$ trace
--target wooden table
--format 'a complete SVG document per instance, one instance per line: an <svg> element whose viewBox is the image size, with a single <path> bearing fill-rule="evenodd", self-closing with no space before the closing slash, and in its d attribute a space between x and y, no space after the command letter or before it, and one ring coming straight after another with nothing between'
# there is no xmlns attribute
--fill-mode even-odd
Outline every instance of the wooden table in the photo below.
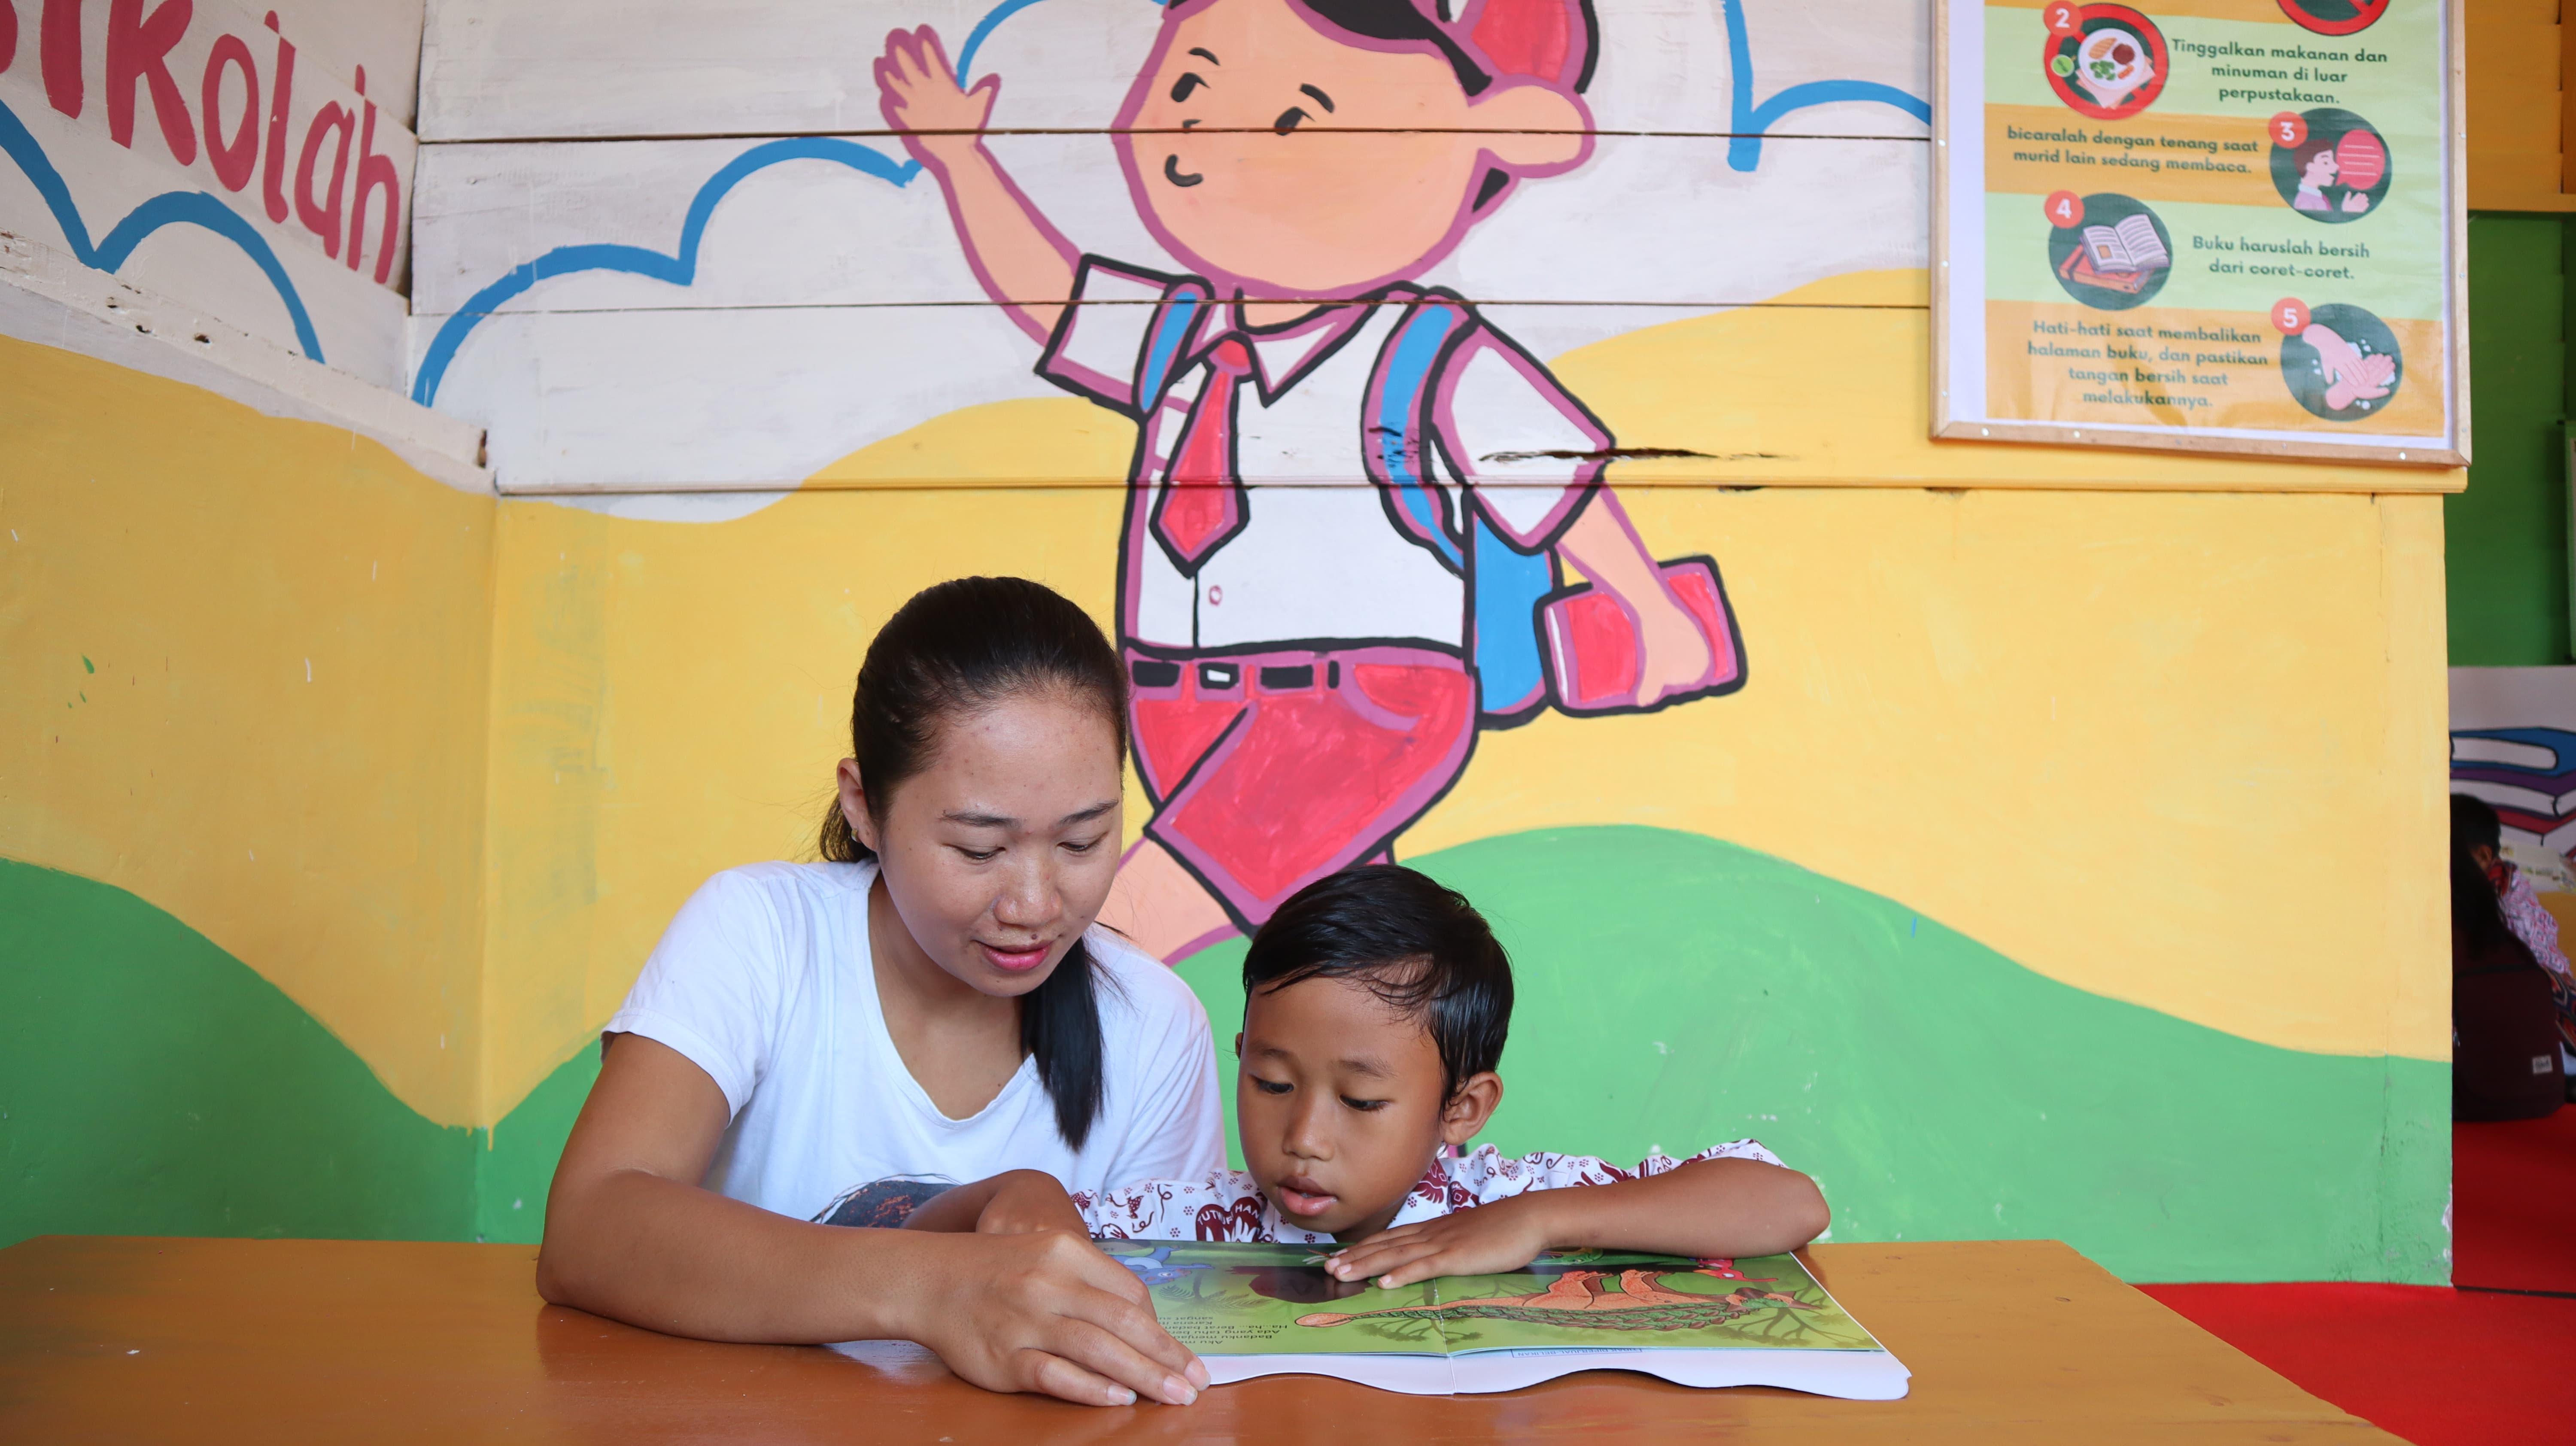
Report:
<svg viewBox="0 0 2576 1446"><path fill-rule="evenodd" d="M1411 1398L1304 1376L1212 1388L1195 1407L1098 1410L984 1392L955 1380L928 1352L900 1343L869 1347L861 1360L814 1348L719 1345L667 1337L542 1303L532 1289L533 1246L45 1236L0 1252L0 1441L657 1442L698 1441L922 1443L1148 1441L1445 1443L1530 1438L1827 1443L2204 1443L2396 1442L2306 1393L2054 1242L1814 1246L1817 1276L1914 1371L1911 1397L1894 1403L1842 1402L1763 1388L1695 1392L1631 1374L1591 1373L1496 1397Z"/></svg>

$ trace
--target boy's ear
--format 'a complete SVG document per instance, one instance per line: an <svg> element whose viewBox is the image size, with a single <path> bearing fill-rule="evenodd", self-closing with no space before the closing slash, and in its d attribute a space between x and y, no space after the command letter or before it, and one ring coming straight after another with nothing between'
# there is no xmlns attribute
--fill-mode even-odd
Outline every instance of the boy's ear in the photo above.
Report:
<svg viewBox="0 0 2576 1446"><path fill-rule="evenodd" d="M1487 1070L1460 1082L1443 1109L1441 1119L1441 1137L1449 1145L1462 1147L1485 1127L1499 1105L1503 1092L1503 1083L1498 1074Z"/></svg>
<svg viewBox="0 0 2576 1446"><path fill-rule="evenodd" d="M1526 81L1499 83L1469 102L1469 117L1481 133L1477 140L1505 169L1519 175L1542 174L1571 167L1588 156L1592 143L1589 110L1575 97L1543 84Z"/></svg>
<svg viewBox="0 0 2576 1446"><path fill-rule="evenodd" d="M1233 1051L1240 1060L1242 1052L1243 1040L1243 1033L1239 1031L1233 1036Z"/></svg>

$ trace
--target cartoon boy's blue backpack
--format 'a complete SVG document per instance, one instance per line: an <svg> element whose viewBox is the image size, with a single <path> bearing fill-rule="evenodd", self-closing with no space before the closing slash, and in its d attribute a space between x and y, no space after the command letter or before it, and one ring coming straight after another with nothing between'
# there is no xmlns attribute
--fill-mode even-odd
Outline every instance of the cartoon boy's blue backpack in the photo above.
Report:
<svg viewBox="0 0 2576 1446"><path fill-rule="evenodd" d="M1678 703L1736 691L1747 676L1740 636L1714 559L1703 555L1659 563L1666 585L1698 625L1710 649L1710 666L1693 685L1647 705L1639 702L1639 641L1635 619L1623 602L1583 581L1560 587L1551 549L1523 551L1493 525L1474 502L1462 537L1445 493L1429 470L1432 385L1447 357L1481 324L1458 298L1428 291L1409 310L1379 354L1369 395L1378 411L1367 419L1366 463L1373 479L1386 489L1407 532L1467 578L1482 727L1503 728L1527 722L1549 706L1574 715L1653 711Z"/></svg>

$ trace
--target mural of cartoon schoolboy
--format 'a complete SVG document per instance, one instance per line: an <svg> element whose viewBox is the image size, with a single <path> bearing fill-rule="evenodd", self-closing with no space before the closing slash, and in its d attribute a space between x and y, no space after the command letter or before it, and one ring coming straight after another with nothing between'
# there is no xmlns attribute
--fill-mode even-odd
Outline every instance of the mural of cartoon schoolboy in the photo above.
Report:
<svg viewBox="0 0 2576 1446"><path fill-rule="evenodd" d="M1409 283L1495 213L1518 183L1579 167L1593 146L1584 89L1597 45L1586 0L1471 0L1453 19L1400 0L1179 0L1115 118L1115 142L1133 202L1152 235L1194 274L1171 275L1083 253L1034 208L985 145L1000 76L962 87L932 30L895 31L875 68L884 116L943 191L966 256L986 292L1042 347L1041 375L1138 423L1119 573L1119 638L1131 672L1139 773L1155 808L1104 916L1168 960L1260 923L1298 887L1349 864L1378 858L1465 770L1479 722L1516 722L1543 707L1530 610L1561 564L1622 604L1635 635L1637 708L1688 696L1738 659L1678 599L1600 477L1610 434L1548 371L1458 296ZM1522 661L1497 668L1496 644Z"/></svg>

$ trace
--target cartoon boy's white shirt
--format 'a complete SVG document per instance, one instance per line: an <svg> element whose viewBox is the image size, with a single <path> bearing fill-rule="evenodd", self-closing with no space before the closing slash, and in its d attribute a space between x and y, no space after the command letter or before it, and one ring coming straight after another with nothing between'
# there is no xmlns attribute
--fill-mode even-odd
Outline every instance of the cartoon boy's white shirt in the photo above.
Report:
<svg viewBox="0 0 2576 1446"><path fill-rule="evenodd" d="M1229 648L1318 639L1409 641L1456 649L1465 643L1466 579L1394 526L1364 463L1366 398L1381 355L1407 307L1363 302L1326 308L1282 331L1246 331L1255 369L1237 399L1233 458L1247 493L1246 524L1187 576L1149 539L1131 543L1134 641L1173 647ZM1485 514L1520 541L1541 542L1575 505L1598 468L1599 435L1575 401L1480 324L1427 385L1445 458L1432 480L1448 494L1452 517L1466 517L1464 484L1474 484ZM1136 485L1162 488L1210 369L1191 362L1159 398L1141 398L1159 304L1180 279L1090 258L1082 266L1072 307L1038 367L1061 386L1133 416L1143 410ZM1177 351L1195 358L1231 317L1231 307L1211 307Z"/></svg>

